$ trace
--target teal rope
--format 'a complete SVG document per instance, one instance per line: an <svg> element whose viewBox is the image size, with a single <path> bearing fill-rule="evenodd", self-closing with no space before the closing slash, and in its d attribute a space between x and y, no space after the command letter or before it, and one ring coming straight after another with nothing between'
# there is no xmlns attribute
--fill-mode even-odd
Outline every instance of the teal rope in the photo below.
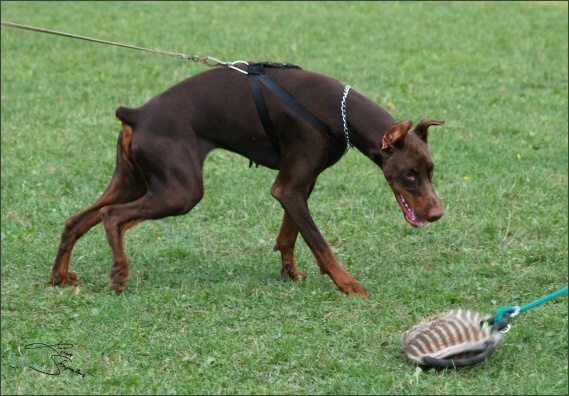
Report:
<svg viewBox="0 0 569 396"><path fill-rule="evenodd" d="M523 312L546 302L552 299L567 293L568 291L568 286L565 287L551 294L521 307L514 307L506 306L499 309L494 317L494 323L498 323L501 322L505 314L515 314Z"/></svg>

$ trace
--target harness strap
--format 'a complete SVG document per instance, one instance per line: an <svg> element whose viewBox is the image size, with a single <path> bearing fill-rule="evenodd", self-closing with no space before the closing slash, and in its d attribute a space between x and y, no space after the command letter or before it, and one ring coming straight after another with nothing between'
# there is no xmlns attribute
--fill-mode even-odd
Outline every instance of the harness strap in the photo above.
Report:
<svg viewBox="0 0 569 396"><path fill-rule="evenodd" d="M265 61L260 63L248 65L247 74L249 75L253 98L263 126L271 142L280 154L281 148L278 135L270 118L264 99L260 84L262 84L280 99L288 106L312 125L333 139L333 152L336 153L347 150L345 145L338 136L334 135L328 126L298 103L295 99L269 77L264 74L264 67L283 68L294 68L301 69L299 66L285 63L279 64L272 64ZM330 155L329 166L331 161L334 156Z"/></svg>
<svg viewBox="0 0 569 396"><path fill-rule="evenodd" d="M266 134L273 145L276 149L279 154L281 150L280 143L279 139L269 115L263 95L260 84L259 79L255 76L250 75L250 83L252 91L254 101L262 124Z"/></svg>

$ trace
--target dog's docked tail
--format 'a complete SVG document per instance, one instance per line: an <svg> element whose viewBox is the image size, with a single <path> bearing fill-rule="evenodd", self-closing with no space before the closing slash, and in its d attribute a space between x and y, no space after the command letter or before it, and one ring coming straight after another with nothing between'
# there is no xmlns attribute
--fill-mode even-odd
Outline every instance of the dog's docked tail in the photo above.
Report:
<svg viewBox="0 0 569 396"><path fill-rule="evenodd" d="M133 134L133 128L135 128L137 123L137 114L136 109L126 108L128 107L119 106L116 111L116 117L121 121L122 127L122 132L119 136L119 145L122 156L124 160L128 163L132 165L132 162L130 158L130 147Z"/></svg>

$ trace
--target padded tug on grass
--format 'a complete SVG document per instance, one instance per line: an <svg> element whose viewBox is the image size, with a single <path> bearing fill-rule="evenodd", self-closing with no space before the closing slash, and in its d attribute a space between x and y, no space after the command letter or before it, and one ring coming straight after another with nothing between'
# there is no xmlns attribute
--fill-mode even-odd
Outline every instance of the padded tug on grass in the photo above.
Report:
<svg viewBox="0 0 569 396"><path fill-rule="evenodd" d="M499 309L494 316L485 316L470 311L454 310L428 318L403 334L403 352L409 361L418 363L423 369L438 368L455 368L469 366L482 362L491 355L500 341L502 333L506 333L510 328L509 324L512 318L523 312L568 293L568 285L561 289L523 306L505 306Z"/></svg>
<svg viewBox="0 0 569 396"><path fill-rule="evenodd" d="M473 365L481 362L491 355L501 339L500 330L508 324L509 318L493 326L493 317L465 310L452 310L446 313L433 316L425 320L407 331L403 334L403 352L409 361L418 363L422 367L426 369L434 367L441 368L463 367Z"/></svg>

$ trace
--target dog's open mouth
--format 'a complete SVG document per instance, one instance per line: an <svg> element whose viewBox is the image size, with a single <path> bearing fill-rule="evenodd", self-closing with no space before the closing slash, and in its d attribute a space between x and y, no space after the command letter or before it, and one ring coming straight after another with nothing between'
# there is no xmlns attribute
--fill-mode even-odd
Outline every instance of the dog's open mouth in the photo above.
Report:
<svg viewBox="0 0 569 396"><path fill-rule="evenodd" d="M397 201L402 209L404 213L406 221L410 224L415 227L421 227L426 224L426 220L421 219L414 210L404 198L401 194L395 192L395 196Z"/></svg>

